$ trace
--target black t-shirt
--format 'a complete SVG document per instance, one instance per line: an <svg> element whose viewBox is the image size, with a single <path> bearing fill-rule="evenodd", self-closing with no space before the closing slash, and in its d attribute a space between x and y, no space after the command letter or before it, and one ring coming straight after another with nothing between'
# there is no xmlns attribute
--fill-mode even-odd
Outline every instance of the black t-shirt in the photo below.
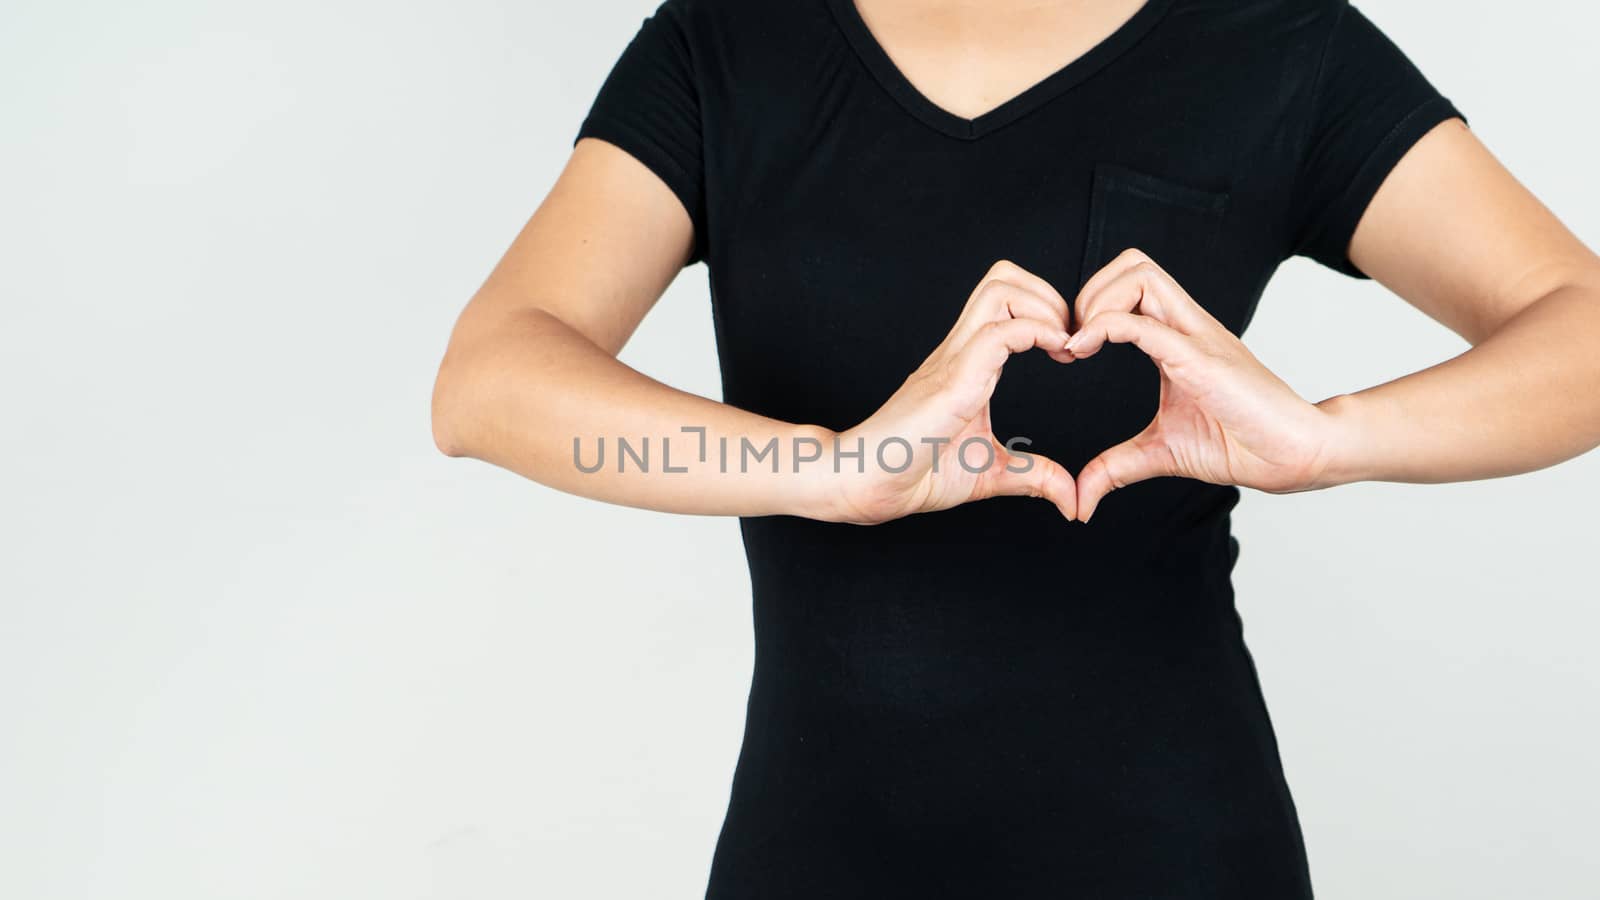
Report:
<svg viewBox="0 0 1600 900"><path fill-rule="evenodd" d="M1369 20L1344 0L1152 0L1100 44L1000 107L969 121L932 104L896 69L848 0L666 0L622 53L578 133L611 142L641 160L678 195L695 226L694 260L707 263L725 402L780 419L845 430L871 415L940 341L988 266L1005 257L1043 276L1070 298L1088 276L1127 246L1145 250L1231 331L1242 333L1270 276L1285 258L1299 254L1360 278L1346 251L1356 223L1385 176L1418 137L1458 112ZM752 578L756 655L744 741L708 888L708 897L1137 897L1287 900L1311 895L1299 828L1234 604L1230 575L1239 548L1228 528L1237 488L1164 477L1116 491L1087 526L1065 522L1050 504L1024 497L991 500L866 528L775 515L741 522ZM1157 407L1157 371L1134 347L1111 345L1092 361L1063 367L1036 353L1012 358L994 395L992 423L1000 440L1018 436L1072 470L1144 427Z"/></svg>

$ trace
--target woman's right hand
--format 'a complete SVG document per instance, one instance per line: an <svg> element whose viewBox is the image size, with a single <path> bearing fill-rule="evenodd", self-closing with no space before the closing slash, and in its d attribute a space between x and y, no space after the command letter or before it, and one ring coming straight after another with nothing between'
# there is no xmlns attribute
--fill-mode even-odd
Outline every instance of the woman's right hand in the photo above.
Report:
<svg viewBox="0 0 1600 900"><path fill-rule="evenodd" d="M1076 489L1072 477L1058 464L1045 457L1008 448L994 437L990 420L990 399L1009 356L1038 347L1063 364L1074 358L1063 349L1068 338L1069 304L1048 282L1013 263L1001 260L980 280L950 333L877 412L859 425L838 435L836 447L847 453L863 450L859 465L837 462L841 471L829 478L838 520L870 525L917 513L945 509L974 500L1005 495L1042 497L1053 502L1068 520L1076 518Z"/></svg>

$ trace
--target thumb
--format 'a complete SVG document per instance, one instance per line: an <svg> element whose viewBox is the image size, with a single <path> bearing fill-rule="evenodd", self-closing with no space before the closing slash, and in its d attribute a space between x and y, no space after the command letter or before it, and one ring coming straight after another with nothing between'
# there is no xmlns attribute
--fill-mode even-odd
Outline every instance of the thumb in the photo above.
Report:
<svg viewBox="0 0 1600 900"><path fill-rule="evenodd" d="M1055 504L1063 516L1070 521L1078 516L1078 490L1073 478L1061 465L1042 455L1001 449L997 454L996 465L989 478L986 492L988 496L1028 496L1045 498Z"/></svg>
<svg viewBox="0 0 1600 900"><path fill-rule="evenodd" d="M1077 509L1082 521L1087 523L1103 497L1112 491L1140 481L1175 473L1170 453L1164 445L1147 434L1141 434L1105 450L1084 466L1077 479Z"/></svg>

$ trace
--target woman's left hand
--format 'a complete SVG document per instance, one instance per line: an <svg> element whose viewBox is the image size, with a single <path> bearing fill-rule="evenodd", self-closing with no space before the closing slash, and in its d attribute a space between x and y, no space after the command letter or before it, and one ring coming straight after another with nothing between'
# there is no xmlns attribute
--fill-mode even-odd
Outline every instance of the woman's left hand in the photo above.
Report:
<svg viewBox="0 0 1600 900"><path fill-rule="evenodd" d="M1088 280L1079 294L1074 309L1079 327L1066 346L1077 360L1093 356L1108 342L1135 344L1153 360L1160 372L1160 402L1154 420L1139 434L1099 454L1077 475L1078 517L1086 522L1107 492L1158 476L1178 476L1281 493L1318 488L1330 444L1331 416L1298 395L1251 354L1244 344L1143 252L1128 249Z"/></svg>

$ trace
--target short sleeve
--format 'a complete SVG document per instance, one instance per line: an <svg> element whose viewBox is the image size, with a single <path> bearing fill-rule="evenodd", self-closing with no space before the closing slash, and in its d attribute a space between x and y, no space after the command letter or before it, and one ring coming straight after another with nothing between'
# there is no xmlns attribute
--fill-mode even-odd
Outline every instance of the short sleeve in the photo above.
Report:
<svg viewBox="0 0 1600 900"><path fill-rule="evenodd" d="M1292 255L1305 256L1354 278L1369 278L1348 259L1349 243L1364 211L1390 171L1419 139L1440 122L1462 115L1449 99L1440 94L1405 54L1354 6L1341 1L1317 71L1304 153L1291 200Z"/></svg>
<svg viewBox="0 0 1600 900"><path fill-rule="evenodd" d="M706 248L704 187L700 106L689 39L678 0L665 0L642 24L605 79L575 137L574 144L586 136L601 139L629 153L659 177L680 200L694 225L694 250L686 265L704 260Z"/></svg>

